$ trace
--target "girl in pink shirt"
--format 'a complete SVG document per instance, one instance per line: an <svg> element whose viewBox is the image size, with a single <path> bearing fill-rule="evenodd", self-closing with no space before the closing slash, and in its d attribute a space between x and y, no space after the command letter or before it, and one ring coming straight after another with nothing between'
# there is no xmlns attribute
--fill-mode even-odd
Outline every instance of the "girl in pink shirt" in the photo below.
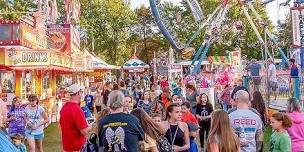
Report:
<svg viewBox="0 0 304 152"><path fill-rule="evenodd" d="M301 108L300 103L296 98L290 98L289 100L288 98L287 115L289 115L292 120L292 125L291 127L287 129L289 135L291 139L292 147L292 152L303 152L304 150L304 113L301 112Z"/></svg>

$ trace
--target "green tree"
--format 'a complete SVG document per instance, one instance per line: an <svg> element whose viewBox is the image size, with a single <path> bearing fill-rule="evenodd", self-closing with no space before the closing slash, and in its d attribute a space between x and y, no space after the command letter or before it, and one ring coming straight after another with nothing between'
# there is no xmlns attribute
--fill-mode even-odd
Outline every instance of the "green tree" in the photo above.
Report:
<svg viewBox="0 0 304 152"><path fill-rule="evenodd" d="M168 50L169 46L169 45L165 43L166 44L163 43L161 35L156 25L150 9L143 5L139 8L135 9L136 16L137 21L136 23L132 29L131 34L132 35L130 39L129 40L130 43L128 43L131 50L135 48L136 47L139 58L145 62L148 63L151 61L154 56L154 52L157 55L161 52Z"/></svg>
<svg viewBox="0 0 304 152"><path fill-rule="evenodd" d="M4 1L6 0L0 0L0 14L0 18L7 19L20 19L22 16L27 14L27 13L31 12L37 8L37 4L32 1L24 0L10 0Z"/></svg>
<svg viewBox="0 0 304 152"><path fill-rule="evenodd" d="M290 14L288 14L284 23L278 24L278 29L276 35L277 39L278 37L279 46L283 49L287 56L288 53L289 55L289 50L292 45L293 41L292 26L291 18Z"/></svg>
<svg viewBox="0 0 304 152"><path fill-rule="evenodd" d="M105 58L105 60L112 64L121 65L124 61L130 57L130 50L127 50L127 39L130 37L129 32L132 26L135 22L135 14L133 10L131 10L130 5L122 0L81 0L81 9L83 10L81 14L81 26L86 29L88 36L88 44L94 44L89 46L90 50L94 49L93 51L100 56Z"/></svg>

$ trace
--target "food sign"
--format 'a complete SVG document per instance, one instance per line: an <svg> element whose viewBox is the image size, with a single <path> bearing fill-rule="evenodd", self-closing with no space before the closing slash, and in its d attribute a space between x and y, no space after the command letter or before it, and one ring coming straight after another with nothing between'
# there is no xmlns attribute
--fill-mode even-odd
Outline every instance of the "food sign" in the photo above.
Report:
<svg viewBox="0 0 304 152"><path fill-rule="evenodd" d="M57 24L53 24L55 25L50 25L48 28L48 35L53 45L51 46L50 47L50 48L68 55L70 55L71 51L71 42L70 29L70 25L68 24L61 24L63 25Z"/></svg>

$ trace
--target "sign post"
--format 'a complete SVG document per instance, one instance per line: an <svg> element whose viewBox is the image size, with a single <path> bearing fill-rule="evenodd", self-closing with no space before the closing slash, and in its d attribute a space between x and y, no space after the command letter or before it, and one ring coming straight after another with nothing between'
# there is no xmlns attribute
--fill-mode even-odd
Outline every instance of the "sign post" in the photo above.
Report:
<svg viewBox="0 0 304 152"><path fill-rule="evenodd" d="M301 71L303 71L304 69L304 7L302 6L296 6L298 7L293 7L289 10L291 10L292 23L293 39L293 44L294 48L300 48L300 59L302 60L298 61L301 63ZM299 87L299 78L290 78L292 79L296 79L292 82L294 82L293 86L294 90L291 90L295 93L292 95L298 99L300 99L300 90L298 89Z"/></svg>

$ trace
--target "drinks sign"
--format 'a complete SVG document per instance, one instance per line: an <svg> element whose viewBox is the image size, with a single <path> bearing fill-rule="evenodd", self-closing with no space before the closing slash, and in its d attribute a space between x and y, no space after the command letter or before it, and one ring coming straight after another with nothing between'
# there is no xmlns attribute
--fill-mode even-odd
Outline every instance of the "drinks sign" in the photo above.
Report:
<svg viewBox="0 0 304 152"><path fill-rule="evenodd" d="M10 49L6 51L5 52L5 65L10 66L28 66L39 65L37 66L45 65L49 65L50 63L50 54L48 51L24 50L20 50Z"/></svg>

